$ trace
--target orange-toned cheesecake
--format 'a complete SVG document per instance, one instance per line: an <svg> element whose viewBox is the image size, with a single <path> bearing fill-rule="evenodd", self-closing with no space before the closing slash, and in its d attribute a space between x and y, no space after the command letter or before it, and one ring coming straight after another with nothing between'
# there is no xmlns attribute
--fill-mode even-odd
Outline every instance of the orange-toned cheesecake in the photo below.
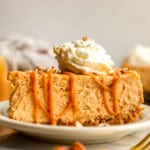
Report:
<svg viewBox="0 0 150 150"><path fill-rule="evenodd" d="M53 48L57 55L57 60L59 56L60 57L66 57L63 59L59 58L58 63L63 60L64 64L60 64L64 71L58 72L52 68L45 71L38 68L32 71L21 72L19 71L14 71L9 73L8 78L11 83L10 107L8 111L9 117L20 121L27 122L31 122L35 123L57 125L75 125L79 123L84 126L97 126L102 123L113 124L123 124L136 121L140 117L142 109L141 105L143 102L143 93L139 75L135 72L124 69L114 69L109 72L108 71L112 63L106 53L102 52L103 56L101 59L108 57L103 61L102 65L98 61L91 67L92 72L88 71L91 69L86 66L90 64L90 62L82 64L78 67L78 64L73 64L77 61L74 61L68 65L69 61L65 54L65 49L67 46L60 47L56 46ZM80 40L85 44L85 48L90 45L91 41ZM88 54L85 53L84 55L80 53L80 56L88 58ZM93 41L94 48L93 51L98 49ZM105 65L105 61L109 61L109 65ZM83 46L81 42L79 44L82 50ZM71 65L74 71L68 71L71 69ZM101 66L97 69L95 68L99 65ZM68 45L72 48L74 45ZM89 49L91 51L92 45ZM88 44L83 42L89 42ZM65 58L67 60L65 63ZM77 44L75 47L77 48ZM88 52L88 48L86 49ZM104 50L100 50L100 52Z"/></svg>

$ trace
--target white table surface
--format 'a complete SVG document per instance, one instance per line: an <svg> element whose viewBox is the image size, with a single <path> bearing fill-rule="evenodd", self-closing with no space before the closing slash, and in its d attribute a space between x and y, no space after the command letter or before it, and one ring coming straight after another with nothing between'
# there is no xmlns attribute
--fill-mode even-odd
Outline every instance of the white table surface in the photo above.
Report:
<svg viewBox="0 0 150 150"><path fill-rule="evenodd" d="M23 135L19 133L13 132L15 133L9 134L5 134L7 135L0 136L0 150L53 150L53 148L57 145L55 144L54 144L37 140L33 139L30 138ZM145 136L150 132L150 127L149 129L138 132L127 136L120 139L120 140L107 143L99 144L86 145L87 150L129 150L131 146L132 146L136 144Z"/></svg>

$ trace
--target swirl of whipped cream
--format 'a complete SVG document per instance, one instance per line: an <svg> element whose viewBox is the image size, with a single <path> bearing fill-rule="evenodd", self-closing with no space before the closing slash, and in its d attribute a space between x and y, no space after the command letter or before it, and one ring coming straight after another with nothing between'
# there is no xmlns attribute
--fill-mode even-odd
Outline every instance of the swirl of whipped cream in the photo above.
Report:
<svg viewBox="0 0 150 150"><path fill-rule="evenodd" d="M132 66L143 67L149 67L150 65L150 47L143 46L141 45L137 45L134 50L132 50L129 54L128 60L129 62Z"/></svg>
<svg viewBox="0 0 150 150"><path fill-rule="evenodd" d="M93 40L86 37L83 37L82 40L79 40L62 44L61 46L54 46L54 51L56 55L56 59L57 59L59 64L59 68L63 71L70 71L76 73L92 73L103 74L112 70L112 66L114 65L113 61L112 61L110 56L107 54L106 53L105 49L99 45Z"/></svg>

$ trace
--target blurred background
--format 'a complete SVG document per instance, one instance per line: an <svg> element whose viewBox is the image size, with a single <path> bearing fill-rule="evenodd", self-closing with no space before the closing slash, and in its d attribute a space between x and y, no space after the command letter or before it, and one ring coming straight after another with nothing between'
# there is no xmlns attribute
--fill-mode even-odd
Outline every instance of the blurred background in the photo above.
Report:
<svg viewBox="0 0 150 150"><path fill-rule="evenodd" d="M12 35L17 33L33 37L37 39L48 40L51 45L55 44L74 40L79 39L83 36L87 36L94 39L104 47L112 57L115 62L117 66L120 66L122 60L131 49L137 44L150 45L150 8L149 10L150 0L0 0L0 35Z"/></svg>

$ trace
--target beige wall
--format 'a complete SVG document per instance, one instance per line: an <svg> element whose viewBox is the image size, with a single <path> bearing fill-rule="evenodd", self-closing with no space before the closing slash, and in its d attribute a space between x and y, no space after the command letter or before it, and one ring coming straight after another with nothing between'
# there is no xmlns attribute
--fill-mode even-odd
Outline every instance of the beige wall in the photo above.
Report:
<svg viewBox="0 0 150 150"><path fill-rule="evenodd" d="M34 36L38 38L44 38L48 39L52 44L57 43L78 39L85 35L93 38L103 46L112 56L112 57L118 66L128 51L135 45L139 43L141 44L150 45L150 0L0 0L0 34L7 34L20 33Z"/></svg>

